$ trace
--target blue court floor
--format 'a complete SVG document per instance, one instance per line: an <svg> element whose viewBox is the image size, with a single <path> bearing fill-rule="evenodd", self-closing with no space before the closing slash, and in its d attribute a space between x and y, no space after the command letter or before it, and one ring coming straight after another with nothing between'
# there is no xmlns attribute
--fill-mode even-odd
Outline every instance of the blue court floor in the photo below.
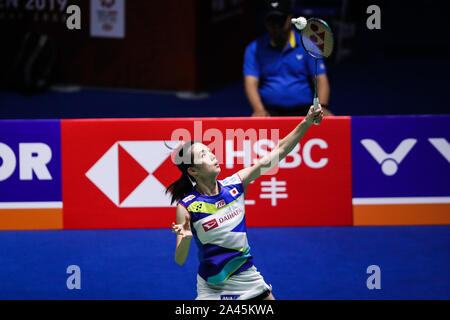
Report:
<svg viewBox="0 0 450 320"><path fill-rule="evenodd" d="M397 227L308 227L286 228L248 228L248 237L256 266L267 282L273 286L273 295L279 299L450 299L450 226L401 226ZM192 240L190 256L183 268L173 262L175 237L169 229L139 229L135 230L38 231L0 232L0 299L153 299L162 300L195 299L196 293L197 248ZM69 275L66 268L71 265L78 265L81 271L81 289L68 290L66 283ZM366 271L369 265L379 265L381 289L368 290L366 283L369 276Z"/></svg>

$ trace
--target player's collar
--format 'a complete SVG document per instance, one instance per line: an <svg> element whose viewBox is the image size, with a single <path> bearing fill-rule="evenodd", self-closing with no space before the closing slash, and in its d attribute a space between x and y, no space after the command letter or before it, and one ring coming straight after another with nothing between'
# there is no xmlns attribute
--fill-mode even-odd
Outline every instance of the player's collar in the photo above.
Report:
<svg viewBox="0 0 450 320"><path fill-rule="evenodd" d="M289 37L289 42L290 48L288 48L286 49L291 49L296 47L297 45L297 43L294 30L291 29L291 31ZM269 38L270 40L270 46L273 48L277 47L276 46L274 42Z"/></svg>

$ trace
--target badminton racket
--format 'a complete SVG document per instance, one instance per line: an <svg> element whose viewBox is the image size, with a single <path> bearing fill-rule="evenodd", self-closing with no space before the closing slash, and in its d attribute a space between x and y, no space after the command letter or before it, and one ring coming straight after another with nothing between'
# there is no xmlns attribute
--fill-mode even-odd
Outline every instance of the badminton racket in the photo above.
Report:
<svg viewBox="0 0 450 320"><path fill-rule="evenodd" d="M314 87L314 96L313 100L314 110L317 110L319 104L319 100L317 92L317 70L318 60L323 60L331 56L334 48L334 36L332 30L326 22L317 18L311 18L307 20L306 26L294 23L295 27L301 31L301 41L304 48L307 53L314 58L315 62ZM320 124L315 122L316 125Z"/></svg>

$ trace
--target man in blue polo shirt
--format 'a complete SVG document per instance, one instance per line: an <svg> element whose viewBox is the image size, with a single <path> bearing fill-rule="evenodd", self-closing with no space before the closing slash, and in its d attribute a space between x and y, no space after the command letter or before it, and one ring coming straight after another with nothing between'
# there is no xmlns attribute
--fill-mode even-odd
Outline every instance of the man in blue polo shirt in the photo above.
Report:
<svg viewBox="0 0 450 320"><path fill-rule="evenodd" d="M244 73L245 89L247 97L253 110L253 116L306 116L313 99L313 88L310 83L314 76L315 68L315 61L304 49L301 43L301 35L291 24L293 4L290 0L273 0L265 2L266 8L265 23L268 33L249 44L246 49L244 61ZM327 109L330 89L324 63L319 60L317 83L319 101L324 111L325 116L333 114Z"/></svg>

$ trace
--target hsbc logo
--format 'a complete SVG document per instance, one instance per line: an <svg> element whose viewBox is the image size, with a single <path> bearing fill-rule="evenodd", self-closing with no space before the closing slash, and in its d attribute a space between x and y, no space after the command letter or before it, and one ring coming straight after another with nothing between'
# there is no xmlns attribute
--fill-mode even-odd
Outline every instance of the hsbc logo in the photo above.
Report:
<svg viewBox="0 0 450 320"><path fill-rule="evenodd" d="M170 196L165 194L167 186L158 179L162 176L157 174L158 169L167 161L170 161L171 151L166 147L167 141L119 141L114 144L85 174L88 179L110 200L118 207L138 208L151 207L171 207L170 202ZM178 141L168 142L176 147L181 143Z"/></svg>
<svg viewBox="0 0 450 320"><path fill-rule="evenodd" d="M217 223L216 219L214 219L212 220L202 224L203 228L204 228L205 232L207 232L218 227L218 223Z"/></svg>

